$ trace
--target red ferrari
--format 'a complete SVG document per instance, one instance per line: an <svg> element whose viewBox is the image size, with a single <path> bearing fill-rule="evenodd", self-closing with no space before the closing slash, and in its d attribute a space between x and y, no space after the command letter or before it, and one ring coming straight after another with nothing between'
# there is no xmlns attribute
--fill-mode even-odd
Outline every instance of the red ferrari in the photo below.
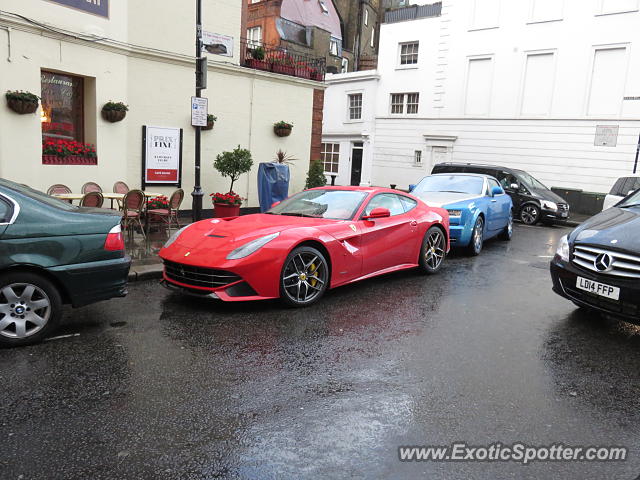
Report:
<svg viewBox="0 0 640 480"><path fill-rule="evenodd" d="M446 210L430 207L413 196L389 189L369 187L322 187L303 191L282 201L263 214L202 220L177 231L158 253L164 262L163 282L165 286L187 293L230 301L237 301L280 298L291 306L307 306L319 300L327 289L390 272L417 267L427 275L439 271L449 248L449 218Z"/></svg>

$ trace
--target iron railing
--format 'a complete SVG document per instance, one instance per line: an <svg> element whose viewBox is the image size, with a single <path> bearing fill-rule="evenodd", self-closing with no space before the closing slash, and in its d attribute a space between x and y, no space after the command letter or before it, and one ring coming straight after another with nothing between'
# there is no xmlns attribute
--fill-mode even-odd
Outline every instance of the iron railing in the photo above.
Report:
<svg viewBox="0 0 640 480"><path fill-rule="evenodd" d="M240 45L241 53L240 61L241 65L249 68L318 81L324 81L326 70L326 59L322 57L313 57L295 52L282 47L270 46L247 39L241 39Z"/></svg>

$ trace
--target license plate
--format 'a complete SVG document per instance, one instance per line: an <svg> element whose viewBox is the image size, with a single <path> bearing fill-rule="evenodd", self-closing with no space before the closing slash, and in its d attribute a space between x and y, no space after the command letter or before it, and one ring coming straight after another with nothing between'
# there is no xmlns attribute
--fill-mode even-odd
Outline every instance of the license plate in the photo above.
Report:
<svg viewBox="0 0 640 480"><path fill-rule="evenodd" d="M611 286L597 282L581 277L577 277L576 282L576 288L607 298L615 300L619 300L620 288Z"/></svg>
<svg viewBox="0 0 640 480"><path fill-rule="evenodd" d="M561 212L561 217L564 218L568 217L568 212Z"/></svg>

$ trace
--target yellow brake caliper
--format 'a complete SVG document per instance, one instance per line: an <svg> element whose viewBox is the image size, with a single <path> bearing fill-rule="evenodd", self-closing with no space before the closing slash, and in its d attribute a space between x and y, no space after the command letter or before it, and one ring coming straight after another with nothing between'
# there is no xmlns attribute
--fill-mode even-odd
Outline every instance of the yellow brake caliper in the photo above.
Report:
<svg viewBox="0 0 640 480"><path fill-rule="evenodd" d="M313 262L310 267L309 274L315 274L316 268L317 268ZM312 287L315 287L317 283L317 279L315 278L311 278L309 282Z"/></svg>

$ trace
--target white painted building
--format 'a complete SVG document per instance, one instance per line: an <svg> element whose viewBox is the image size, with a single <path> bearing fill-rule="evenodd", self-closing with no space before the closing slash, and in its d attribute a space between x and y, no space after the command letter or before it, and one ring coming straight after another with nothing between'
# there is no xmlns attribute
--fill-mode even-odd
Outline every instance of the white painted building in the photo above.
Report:
<svg viewBox="0 0 640 480"><path fill-rule="evenodd" d="M617 177L632 172L640 127L640 18L639 0L444 0L440 15L396 21L411 16L406 13L397 14L381 27L379 55L375 98L365 99L375 107L374 129L369 130L373 151L370 177L363 178L363 183L406 187L430 171L433 164L448 161L500 164L526 170L550 186L607 192ZM337 95L334 91L364 88L364 83L354 76L349 84L345 74L338 85L330 78L324 104ZM326 143L337 137L336 119L344 115L344 108L334 119L328 116L336 107L325 106ZM347 164L339 166L340 172L351 167ZM345 124L342 129L348 131L352 126ZM342 183L348 183L341 174Z"/></svg>
<svg viewBox="0 0 640 480"><path fill-rule="evenodd" d="M182 187L187 195L181 208L190 209L194 177L194 130L190 121L190 100L195 88L195 2L178 2L169 0L101 1L84 2L73 0L1 0L0 12L0 176L44 190L56 183L66 184L76 193L85 182L94 181L110 192L115 181L122 180L134 189L141 185L142 125L183 128ZM301 160L291 166L291 193L304 188L310 153L314 90L323 88L322 83L240 66L240 42L243 4L240 0L203 0L203 30L221 35L230 42L223 46L219 45L208 56L208 88L201 93L209 99L209 112L218 117L213 130L202 132L202 184L205 195L204 208L211 208L208 193L227 192L230 182L212 169L216 154L240 145L251 150L255 162L253 171L241 177L234 187L241 196L249 199L244 206L258 206L256 174L259 162L272 161L278 148ZM94 144L97 150L97 165L46 165L40 151L48 128L63 128L67 134L55 133L60 136ZM42 97L50 84L65 85L53 93L59 97L42 99L62 112L56 112L61 120L51 120L40 107L36 113L19 115L8 108L3 94L8 90L26 90ZM118 123L109 123L100 116L101 107L110 100L124 102L130 106L126 118ZM290 137L277 137L272 124L281 120L294 123ZM168 194L176 187L149 187Z"/></svg>

